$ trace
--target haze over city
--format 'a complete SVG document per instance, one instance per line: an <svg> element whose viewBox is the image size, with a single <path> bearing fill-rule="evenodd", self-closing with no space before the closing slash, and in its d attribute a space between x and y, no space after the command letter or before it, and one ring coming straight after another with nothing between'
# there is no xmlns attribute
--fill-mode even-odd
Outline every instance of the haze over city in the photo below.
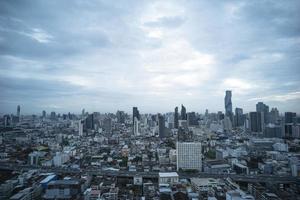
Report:
<svg viewBox="0 0 300 200"><path fill-rule="evenodd" d="M224 109L224 90L232 90L232 100L234 107L242 107L246 111L254 111L256 102L262 101L272 107L276 107L282 112L289 111L300 112L300 73L299 60L300 56L299 1L192 1L117 1L43 1L0 1L0 113L14 113L17 105L21 105L23 114L39 113L43 110L51 111L80 113L83 107L88 111L113 112L119 109L129 112L133 106L138 106L142 113L172 112L176 105L184 104L191 110L202 113L207 109L214 112Z"/></svg>

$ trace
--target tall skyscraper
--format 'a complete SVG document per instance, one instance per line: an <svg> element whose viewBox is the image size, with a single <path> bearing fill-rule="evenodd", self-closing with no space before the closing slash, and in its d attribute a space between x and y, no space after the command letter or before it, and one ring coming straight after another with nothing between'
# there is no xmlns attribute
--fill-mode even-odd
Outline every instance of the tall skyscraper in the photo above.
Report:
<svg viewBox="0 0 300 200"><path fill-rule="evenodd" d="M20 105L18 105L17 108L17 116L20 120Z"/></svg>
<svg viewBox="0 0 300 200"><path fill-rule="evenodd" d="M239 127L244 125L244 120L243 109L241 108L236 108L235 111L235 126Z"/></svg>
<svg viewBox="0 0 300 200"><path fill-rule="evenodd" d="M258 102L256 105L256 112L262 112L264 116L264 123L269 123L269 106L268 106L262 102Z"/></svg>
<svg viewBox="0 0 300 200"><path fill-rule="evenodd" d="M83 127L83 122L84 124L83 120L79 120L78 123L78 132L79 136L84 136Z"/></svg>
<svg viewBox="0 0 300 200"><path fill-rule="evenodd" d="M133 107L133 119L132 120L133 124L133 128L132 131L134 135L135 133L135 127L139 126L136 124L134 124L140 120L140 116L139 111L137 107Z"/></svg>
<svg viewBox="0 0 300 200"><path fill-rule="evenodd" d="M83 128L87 129L94 130L94 114L90 114L86 117L85 122L85 127Z"/></svg>
<svg viewBox="0 0 300 200"><path fill-rule="evenodd" d="M201 143L199 142L178 142L176 143L177 159L177 170L182 169L195 169L201 171L202 171L202 156Z"/></svg>
<svg viewBox="0 0 300 200"><path fill-rule="evenodd" d="M187 120L188 126L197 126L198 124L197 118L195 112L191 112L187 113Z"/></svg>
<svg viewBox="0 0 300 200"><path fill-rule="evenodd" d="M162 138L166 137L165 130L165 121L164 117L160 114L158 114L158 129L159 137Z"/></svg>
<svg viewBox="0 0 300 200"><path fill-rule="evenodd" d="M259 133L258 132L262 133L264 130L264 116L262 112L250 112L249 115L250 130L251 132L255 132Z"/></svg>
<svg viewBox="0 0 300 200"><path fill-rule="evenodd" d="M140 122L137 117L134 117L133 126L133 134L136 136L140 136Z"/></svg>
<svg viewBox="0 0 300 200"><path fill-rule="evenodd" d="M45 118L46 118L46 111L44 109L42 112L42 117Z"/></svg>
<svg viewBox="0 0 300 200"><path fill-rule="evenodd" d="M270 112L269 118L269 122L275 124L279 119L279 112L277 108L272 108Z"/></svg>
<svg viewBox="0 0 300 200"><path fill-rule="evenodd" d="M178 107L175 107L174 120L174 128L178 129L178 124L179 116L178 111Z"/></svg>
<svg viewBox="0 0 300 200"><path fill-rule="evenodd" d="M232 99L231 101L232 96L232 92L229 90L227 90L226 93L224 101L225 101L225 115L229 117L232 123L233 119L232 106Z"/></svg>
<svg viewBox="0 0 300 200"><path fill-rule="evenodd" d="M117 122L120 123L125 123L125 115L124 111L120 111L118 110L116 114L117 118Z"/></svg>
<svg viewBox="0 0 300 200"><path fill-rule="evenodd" d="M296 113L292 112L285 112L285 123L293 123L293 119L296 117Z"/></svg>
<svg viewBox="0 0 300 200"><path fill-rule="evenodd" d="M181 106L181 120L187 120L186 112L186 108L182 105Z"/></svg>
<svg viewBox="0 0 300 200"><path fill-rule="evenodd" d="M104 119L103 122L103 128L106 135L110 135L112 132L112 119L108 117Z"/></svg>

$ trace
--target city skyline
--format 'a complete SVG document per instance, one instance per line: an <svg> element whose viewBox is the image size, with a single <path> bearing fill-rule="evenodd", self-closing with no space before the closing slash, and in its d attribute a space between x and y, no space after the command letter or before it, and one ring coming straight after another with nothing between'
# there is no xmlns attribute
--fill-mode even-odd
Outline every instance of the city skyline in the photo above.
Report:
<svg viewBox="0 0 300 200"><path fill-rule="evenodd" d="M86 2L76 1L72 4L62 1L36 2L25 2L0 1L0 114L15 113L17 105L21 105L21 113L26 114L56 111L60 113L69 112L80 113L83 107L88 111L113 112L120 110L128 112L136 105L142 113L173 112L175 107L184 104L188 111L204 112L206 108L211 112L224 111L224 92L232 89L232 109L243 108L245 112L255 111L255 104L260 101L272 107L277 107L281 113L289 111L300 113L300 95L299 64L300 36L299 23L300 15L298 11L300 7L300 1L250 1L205 2L201 1L132 1L115 3L107 1L90 1Z"/></svg>

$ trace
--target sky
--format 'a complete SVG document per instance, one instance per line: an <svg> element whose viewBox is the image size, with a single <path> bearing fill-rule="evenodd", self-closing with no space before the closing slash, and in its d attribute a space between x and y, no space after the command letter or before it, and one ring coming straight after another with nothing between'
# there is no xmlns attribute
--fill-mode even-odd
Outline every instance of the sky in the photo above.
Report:
<svg viewBox="0 0 300 200"><path fill-rule="evenodd" d="M141 113L173 112L175 106L185 105L188 111L194 111L202 113L207 109L211 112L224 111L224 98L226 90L232 90L233 108L240 107L246 111L255 111L255 103L262 101L271 107L277 107L280 112L291 111L300 113L300 1L296 0L281 1L277 0L269 1L262 0L240 1L165 0L161 1L125 0L116 1L106 0L76 0L72 1L62 0L41 1L37 0L1 0L0 5L0 113L16 113L17 105L21 105L21 113L25 114L55 111L80 113L83 108L90 112L115 112L119 110L131 112L133 106L137 106Z"/></svg>

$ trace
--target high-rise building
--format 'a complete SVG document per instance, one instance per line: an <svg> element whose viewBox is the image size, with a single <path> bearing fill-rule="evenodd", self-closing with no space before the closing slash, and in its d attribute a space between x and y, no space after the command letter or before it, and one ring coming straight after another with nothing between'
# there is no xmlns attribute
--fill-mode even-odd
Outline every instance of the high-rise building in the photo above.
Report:
<svg viewBox="0 0 300 200"><path fill-rule="evenodd" d="M164 138L166 137L165 128L165 121L164 117L160 114L158 114L158 130L159 136L160 138Z"/></svg>
<svg viewBox="0 0 300 200"><path fill-rule="evenodd" d="M182 169L195 169L201 171L202 171L202 156L201 143L199 142L178 142L176 143L177 161L177 170Z"/></svg>
<svg viewBox="0 0 300 200"><path fill-rule="evenodd" d="M232 105L232 99L231 101L232 96L232 92L229 90L227 90L226 93L224 101L225 103L225 116L228 116L230 119L232 123L233 120Z"/></svg>
<svg viewBox="0 0 300 200"><path fill-rule="evenodd" d="M17 108L17 116L20 120L20 105L18 105Z"/></svg>
<svg viewBox="0 0 300 200"><path fill-rule="evenodd" d="M175 107L174 120L174 128L178 129L178 122L179 118L178 107Z"/></svg>
<svg viewBox="0 0 300 200"><path fill-rule="evenodd" d="M50 114L50 119L52 120L56 120L56 114L53 110Z"/></svg>
<svg viewBox="0 0 300 200"><path fill-rule="evenodd" d="M235 111L235 126L239 127L244 125L244 120L243 109L241 108L236 108Z"/></svg>
<svg viewBox="0 0 300 200"><path fill-rule="evenodd" d="M79 120L78 123L78 132L79 136L84 136L83 128L83 124L84 124L83 120Z"/></svg>
<svg viewBox="0 0 300 200"><path fill-rule="evenodd" d="M84 122L84 129L87 129L94 130L94 114L89 114L86 118Z"/></svg>
<svg viewBox="0 0 300 200"><path fill-rule="evenodd" d="M264 129L264 116L262 112L250 112L249 115L249 123L250 123L249 127L251 132L255 132L259 133L258 132L262 133Z"/></svg>
<svg viewBox="0 0 300 200"><path fill-rule="evenodd" d="M296 117L296 113L292 112L285 112L285 123L293 123L294 121L292 120Z"/></svg>
<svg viewBox="0 0 300 200"><path fill-rule="evenodd" d="M124 111L117 111L116 115L117 117L117 122L120 123L125 123L125 115Z"/></svg>
<svg viewBox="0 0 300 200"><path fill-rule="evenodd" d="M133 134L136 136L140 136L140 122L137 117L134 117L133 126Z"/></svg>
<svg viewBox="0 0 300 200"><path fill-rule="evenodd" d="M110 118L105 118L103 121L103 127L105 134L110 135L112 132L112 119Z"/></svg>
<svg viewBox="0 0 300 200"><path fill-rule="evenodd" d="M268 106L262 102L258 102L256 105L256 112L262 112L264 116L263 115L264 119L264 123L269 123L269 106Z"/></svg>
<svg viewBox="0 0 300 200"><path fill-rule="evenodd" d="M274 124L278 121L276 120L279 120L279 112L277 108L272 108L269 115L269 122Z"/></svg>
<svg viewBox="0 0 300 200"><path fill-rule="evenodd" d="M133 107L133 116L132 121L133 123L133 127L132 131L134 135L135 130L134 132L135 127L139 126L134 123L137 122L140 120L140 116L139 111L137 107ZM135 120L136 117L137 120Z"/></svg>
<svg viewBox="0 0 300 200"><path fill-rule="evenodd" d="M182 105L181 106L181 120L187 120L186 112L186 108Z"/></svg>
<svg viewBox="0 0 300 200"><path fill-rule="evenodd" d="M187 120L188 126L197 126L198 124L197 118L195 112L191 112L187 113Z"/></svg>
<svg viewBox="0 0 300 200"><path fill-rule="evenodd" d="M42 112L42 117L45 118L46 118L46 111L44 109Z"/></svg>

